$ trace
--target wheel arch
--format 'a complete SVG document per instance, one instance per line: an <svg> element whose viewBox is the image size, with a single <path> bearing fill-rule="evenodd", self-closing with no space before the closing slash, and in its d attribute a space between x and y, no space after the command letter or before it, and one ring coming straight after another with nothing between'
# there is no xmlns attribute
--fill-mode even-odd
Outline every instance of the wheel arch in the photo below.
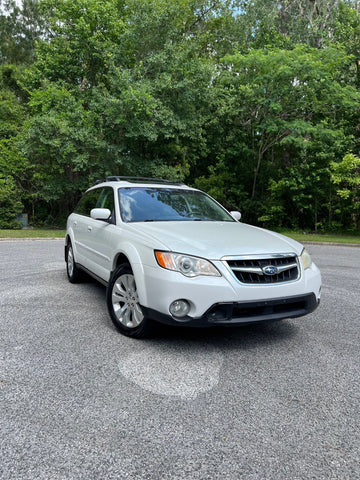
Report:
<svg viewBox="0 0 360 480"><path fill-rule="evenodd" d="M117 253L114 258L113 262L111 276L114 272L114 271L122 265L128 264L133 272L136 284L139 300L141 305L147 305L146 298L147 300L147 295L146 288L144 272L142 261L138 251L133 245L129 244L125 245L122 245L122 247Z"/></svg>
<svg viewBox="0 0 360 480"><path fill-rule="evenodd" d="M122 252L119 252L116 256L114 260L113 269L113 271L119 267L120 266L125 264L129 264L131 266L130 260L126 254Z"/></svg>

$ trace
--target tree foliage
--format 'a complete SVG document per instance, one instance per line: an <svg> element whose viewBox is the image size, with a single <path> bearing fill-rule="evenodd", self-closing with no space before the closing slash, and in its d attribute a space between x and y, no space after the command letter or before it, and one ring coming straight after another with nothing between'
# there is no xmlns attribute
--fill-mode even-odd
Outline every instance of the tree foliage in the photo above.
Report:
<svg viewBox="0 0 360 480"><path fill-rule="evenodd" d="M341 162L330 162L331 176L331 182L335 185L337 194L341 199L344 204L341 209L341 212L350 214L354 224L355 228L359 228L360 212L360 158L352 153L345 155Z"/></svg>
<svg viewBox="0 0 360 480"><path fill-rule="evenodd" d="M0 64L4 63L15 64L31 64L34 59L35 41L45 34L45 19L41 14L39 8L39 4L37 0L22 0L21 5L14 0L0 0Z"/></svg>
<svg viewBox="0 0 360 480"><path fill-rule="evenodd" d="M358 188L347 180L360 174L346 163L359 156L360 19L357 2L334 0L129 0L24 0L21 8L12 0L0 2L0 188L3 203L9 198L17 198L8 208L12 219L21 206L35 222L62 222L85 189L97 179L111 174L160 176L175 180L184 180L208 191L230 208L242 210L247 221L273 227L282 226L317 229L357 226Z"/></svg>

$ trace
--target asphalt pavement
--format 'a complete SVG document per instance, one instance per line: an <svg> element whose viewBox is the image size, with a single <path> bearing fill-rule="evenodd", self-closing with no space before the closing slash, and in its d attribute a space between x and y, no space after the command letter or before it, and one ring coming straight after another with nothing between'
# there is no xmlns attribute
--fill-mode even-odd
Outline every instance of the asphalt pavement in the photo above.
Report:
<svg viewBox="0 0 360 480"><path fill-rule="evenodd" d="M321 245L308 247L323 276L322 304L314 313L306 317L263 325L234 328L196 330L161 327L151 339L133 340L120 335L113 326L107 314L104 287L92 281L77 285L68 283L63 256L63 242L58 240L0 241L0 480L146 480L311 480L360 480L360 340L360 248Z"/></svg>

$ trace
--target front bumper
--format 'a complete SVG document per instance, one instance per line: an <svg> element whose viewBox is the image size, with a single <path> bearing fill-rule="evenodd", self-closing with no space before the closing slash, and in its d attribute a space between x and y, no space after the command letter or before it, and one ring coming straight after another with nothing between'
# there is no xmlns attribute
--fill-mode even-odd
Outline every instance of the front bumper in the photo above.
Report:
<svg viewBox="0 0 360 480"><path fill-rule="evenodd" d="M136 283L143 282L140 289L138 288L140 302L145 314L152 318L168 323L185 323L197 325L212 323L240 323L301 316L311 312L315 309L320 299L321 281L321 275L315 264L305 271L301 267L301 274L299 280L271 285L249 285L240 283L222 262L213 262L221 273L221 277L211 277L201 276L190 279L177 272L169 271L157 266L153 267L144 265L142 271L135 275ZM191 307L187 317L178 319L172 317L169 311L170 304L177 299L186 300Z"/></svg>
<svg viewBox="0 0 360 480"><path fill-rule="evenodd" d="M142 307L143 312L147 317L162 323L170 325L181 325L192 327L201 327L221 325L238 325L256 322L280 320L287 318L297 318L313 312L318 306L321 300L316 298L315 294L311 293L312 294L300 295L278 299L272 299L259 301L243 302L217 303L211 306L205 314L198 318L194 318L187 316L180 319L176 319L170 315L167 315L147 307Z"/></svg>

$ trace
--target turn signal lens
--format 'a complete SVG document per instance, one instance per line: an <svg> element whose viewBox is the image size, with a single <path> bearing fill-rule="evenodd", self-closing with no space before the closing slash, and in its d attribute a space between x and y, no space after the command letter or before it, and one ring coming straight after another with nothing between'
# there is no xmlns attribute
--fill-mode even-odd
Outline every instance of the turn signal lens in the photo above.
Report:
<svg viewBox="0 0 360 480"><path fill-rule="evenodd" d="M161 267L171 270L176 270L176 267L173 260L172 254L168 252L165 252L155 251L155 254L157 261Z"/></svg>

